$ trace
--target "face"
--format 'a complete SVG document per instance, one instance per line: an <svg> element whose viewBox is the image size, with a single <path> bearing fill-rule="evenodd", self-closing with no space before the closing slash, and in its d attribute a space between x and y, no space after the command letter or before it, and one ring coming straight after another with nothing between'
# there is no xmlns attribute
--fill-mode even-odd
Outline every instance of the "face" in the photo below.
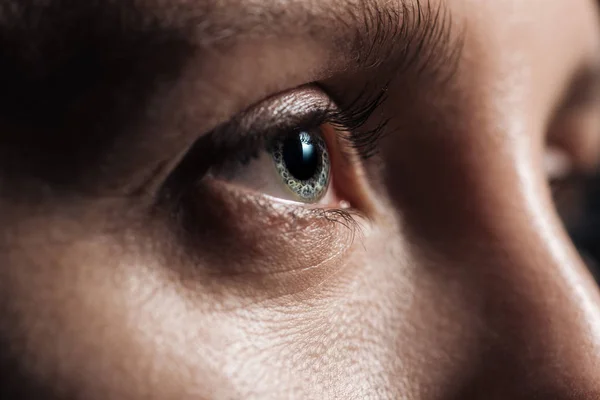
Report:
<svg viewBox="0 0 600 400"><path fill-rule="evenodd" d="M592 278L567 235L554 202L549 180L593 170L600 156L600 18L593 0L477 1L473 0L267 1L133 0L113 2L4 1L0 2L0 102L0 369L2 398L127 399L241 398L592 399L600 397L600 297Z"/></svg>

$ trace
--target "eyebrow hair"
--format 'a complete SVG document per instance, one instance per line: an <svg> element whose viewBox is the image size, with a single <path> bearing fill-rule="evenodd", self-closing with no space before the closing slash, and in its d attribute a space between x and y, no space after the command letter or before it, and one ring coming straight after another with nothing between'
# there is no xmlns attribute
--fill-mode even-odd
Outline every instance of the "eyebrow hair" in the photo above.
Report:
<svg viewBox="0 0 600 400"><path fill-rule="evenodd" d="M336 55L343 55L358 68L371 68L380 66L391 59L405 61L405 67L420 58L420 70L435 62L438 68L456 59L461 46L459 42L451 40L451 15L442 2L434 6L430 0L390 0L383 3L377 0L359 0L344 2L291 0L286 2L241 0L175 0L167 2L160 0L42 0L0 0L0 67L7 58L19 61L19 67L35 75L42 75L69 56L69 52L81 51L82 46L97 52L95 56L116 59L143 55L148 56L149 49L164 51L161 58L172 58L173 65L180 60L185 52L219 49L225 51L227 47L245 41L269 38L310 38L316 42L327 44Z"/></svg>
<svg viewBox="0 0 600 400"><path fill-rule="evenodd" d="M357 68L373 68L390 61L406 60L406 66L419 57L423 63L419 66L424 69L427 63L440 62L437 66L453 64L462 49L460 40L452 41L452 19L449 10L442 1L435 5L429 0L359 0L343 2L323 1L317 6L314 2L299 0L285 2L267 1L257 3L250 2L236 12L232 12L233 17L221 20L217 17L213 18L214 23L206 25L191 23L196 27L200 26L199 34L191 36L200 37L204 46L232 43L254 36L260 38L269 37L309 37L316 41L330 44L333 52L342 50L344 54L353 55L352 60ZM235 0L229 2L238 5L244 1ZM210 10L206 19L211 20Z"/></svg>

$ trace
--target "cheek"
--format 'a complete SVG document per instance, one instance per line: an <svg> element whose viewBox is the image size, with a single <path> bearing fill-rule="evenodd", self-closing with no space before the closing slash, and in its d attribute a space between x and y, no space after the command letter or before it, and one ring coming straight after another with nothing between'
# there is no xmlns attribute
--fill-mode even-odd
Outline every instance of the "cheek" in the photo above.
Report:
<svg viewBox="0 0 600 400"><path fill-rule="evenodd" d="M365 328L349 323L355 319L377 321L376 317L365 315L364 300L346 300L351 283L339 275L335 285L310 286L309 292L283 297L273 296L269 290L288 292L291 285L306 286L303 275L278 281L274 278L260 297L250 288L247 293L226 291L221 280L197 276L193 279L169 271L147 247L123 249L123 244L98 237L74 246L51 250L38 259L16 254L10 266L15 273L1 285L4 293L10 296L19 318L5 320L0 340L5 348L11 348L19 362L14 368L20 370L29 385L35 384L58 396L95 399L118 398L184 398L191 393L201 398L224 397L243 397L248 393L277 393L284 387L306 387L321 391L330 384L321 375L310 372L324 368L340 376L362 352L360 334ZM338 307L324 307L325 301L340 300ZM175 259L169 259L169 267L176 271ZM28 277L19 273L17 269L28 269ZM217 266L199 264L197 268L213 268Z"/></svg>
<svg viewBox="0 0 600 400"><path fill-rule="evenodd" d="M28 270L28 276L20 276L19 271L13 274L10 288L3 287L3 292L11 295L11 303L17 308L13 319L4 320L4 328L0 339L18 361L12 365L22 378L24 387L40 387L45 398L53 394L60 398L84 398L95 399L118 398L182 398L186 389L198 390L202 396L208 396L201 385L209 382L227 388L225 380L212 371L208 352L203 351L203 346L209 346L210 338L201 336L203 323L210 324L210 319L200 317L201 312L190 312L189 303L175 291L175 286L140 258L122 257L122 248L115 244L111 247L106 241L101 245L83 242L76 246L48 251L40 260L35 257L16 259L11 268ZM220 331L218 325L213 325L215 337ZM43 270L35 267L43 264Z"/></svg>
<svg viewBox="0 0 600 400"><path fill-rule="evenodd" d="M302 366L333 345L340 331L327 323L342 309L325 311L324 302L347 292L351 282L342 278L358 267L363 248L355 234L357 228L344 225L344 219L317 217L314 213L292 215L287 209L279 212L250 200L233 199L218 210L203 208L197 211L204 222L218 217L217 231L206 226L186 231L189 239L182 242L170 225L159 217L152 223L122 221L114 225L129 226L127 230L98 228L108 215L90 221L80 217L70 224L63 220L39 221L20 232L19 244L10 243L11 253L1 253L0 292L5 304L11 304L12 310L0 308L2 348L11 349L11 369L20 373L25 381L24 386L39 385L45 392L67 397L99 398L183 398L191 392L202 398L231 397L257 389L272 393L282 390L274 382L298 386L315 379L309 372L296 373ZM61 236L59 240L37 233L40 225L53 227ZM271 376L272 371L289 371L276 379ZM307 387L320 387L325 382L312 382ZM343 331L345 323L334 326Z"/></svg>

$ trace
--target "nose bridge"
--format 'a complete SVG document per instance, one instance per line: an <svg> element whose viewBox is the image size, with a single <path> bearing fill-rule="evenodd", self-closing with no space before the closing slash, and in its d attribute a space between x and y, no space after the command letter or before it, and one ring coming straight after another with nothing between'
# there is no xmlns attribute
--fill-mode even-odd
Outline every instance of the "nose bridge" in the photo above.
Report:
<svg viewBox="0 0 600 400"><path fill-rule="evenodd" d="M501 393L508 398L571 398L594 399L600 397L600 337L598 333L599 316L597 298L588 282L576 275L581 272L578 267L558 264L538 249L530 257L508 254L479 278L481 301L479 310L480 330L478 348L478 366L464 398L472 398L468 394L480 396L486 392ZM577 268L576 272L568 272L565 277L564 268Z"/></svg>
<svg viewBox="0 0 600 400"><path fill-rule="evenodd" d="M484 145L481 151L447 151L448 148L468 148L437 141L428 148L440 148L439 154L430 165L420 170L427 178L414 181L402 207L414 211L404 220L415 237L427 238L427 247L432 247L450 261L451 277L461 281L464 297L473 302L467 312L478 327L475 359L478 366L463 398L488 398L489 393L502 393L505 398L573 399L600 399L600 301L599 290L574 249L557 216L543 176L534 157L523 143L506 139L497 146ZM526 148L520 155L516 148ZM428 191L435 194L427 196L422 194Z"/></svg>
<svg viewBox="0 0 600 400"><path fill-rule="evenodd" d="M478 387L489 389L489 385L495 386L499 393L509 393L512 398L520 398L525 392L536 398L600 398L600 300L598 290L546 201L532 183L530 194L526 188L515 192L511 201L499 201L494 204L496 217L488 219L482 244L467 263L472 277L469 283L477 292L481 300L478 317L481 325L479 349L482 365L470 389L479 395ZM514 182L515 187L524 182Z"/></svg>
<svg viewBox="0 0 600 400"><path fill-rule="evenodd" d="M472 323L476 331L471 358L476 364L460 398L511 399L529 398L552 399L600 399L600 296L593 280L583 265L556 215L543 177L529 153L518 155L515 149L523 144L497 135L470 135L463 134L429 137L423 134L405 147L424 149L418 154L427 154L426 163L416 156L390 157L393 173L389 179L390 192L402 215L403 227L423 265L434 265L427 270L443 292L458 290L462 299L466 299L463 313L468 324ZM486 142L474 150L473 143L488 137L496 138L497 146ZM413 171L408 165L418 165L418 179ZM501 397L490 397L490 393L499 393Z"/></svg>

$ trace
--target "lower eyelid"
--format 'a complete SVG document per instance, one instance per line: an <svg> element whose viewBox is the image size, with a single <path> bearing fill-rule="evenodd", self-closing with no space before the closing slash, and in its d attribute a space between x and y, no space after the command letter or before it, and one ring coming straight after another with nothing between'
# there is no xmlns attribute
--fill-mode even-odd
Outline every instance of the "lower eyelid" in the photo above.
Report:
<svg viewBox="0 0 600 400"><path fill-rule="evenodd" d="M337 209L308 208L303 205L275 202L264 197L231 189L228 185L215 182L210 188L203 188L201 193L192 194L184 203L187 216L184 220L186 236L192 250L200 247L203 253L209 253L218 260L219 270L204 271L209 275L228 276L272 276L279 275L279 279L312 270L319 270L317 276L342 266L351 250L356 247L354 241L361 237L362 217ZM198 225L192 221L202 221Z"/></svg>

